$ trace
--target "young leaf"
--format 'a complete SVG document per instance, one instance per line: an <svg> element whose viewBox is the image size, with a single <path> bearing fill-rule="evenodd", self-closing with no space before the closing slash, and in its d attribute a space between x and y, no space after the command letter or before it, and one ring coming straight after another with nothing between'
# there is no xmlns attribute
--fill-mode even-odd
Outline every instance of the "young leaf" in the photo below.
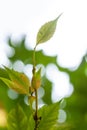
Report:
<svg viewBox="0 0 87 130"><path fill-rule="evenodd" d="M0 78L9 88L13 89L17 92L21 94L28 94L29 92L29 90L30 82L28 78L25 74L17 72L18 71L10 70L9 68L5 67L5 70L8 74L10 79L2 78L3 77Z"/></svg>
<svg viewBox="0 0 87 130"><path fill-rule="evenodd" d="M12 81L5 78L0 78L10 89L12 89L17 92L21 94L27 94L29 93L25 90L27 89L25 89L21 86L19 86L21 85L17 83Z"/></svg>
<svg viewBox="0 0 87 130"><path fill-rule="evenodd" d="M28 129L26 130L36 130L34 129L35 125L35 122L32 115L30 115L28 123Z"/></svg>
<svg viewBox="0 0 87 130"><path fill-rule="evenodd" d="M41 44L39 43L43 43L49 40L53 35L56 29L57 22L59 18L61 15L61 13L56 19L45 24L41 27L37 35L36 41L36 45Z"/></svg>
<svg viewBox="0 0 87 130"><path fill-rule="evenodd" d="M32 105L36 98L35 96L29 96L28 98L28 102L29 102L31 109L32 107Z"/></svg>
<svg viewBox="0 0 87 130"><path fill-rule="evenodd" d="M54 104L47 106L43 106L39 111L40 116L42 117L40 122L38 130L45 130L43 129L47 130L50 130L52 126L53 127L57 122L58 118L58 111L59 103L54 103Z"/></svg>
<svg viewBox="0 0 87 130"><path fill-rule="evenodd" d="M35 122L32 114L31 114L28 121L28 129L26 130L36 130L34 129L35 127Z"/></svg>
<svg viewBox="0 0 87 130"><path fill-rule="evenodd" d="M8 130L27 130L28 124L28 120L22 108L20 107L22 106L17 105L15 109L14 107L13 111L12 109L8 116L8 120L7 118L8 124Z"/></svg>

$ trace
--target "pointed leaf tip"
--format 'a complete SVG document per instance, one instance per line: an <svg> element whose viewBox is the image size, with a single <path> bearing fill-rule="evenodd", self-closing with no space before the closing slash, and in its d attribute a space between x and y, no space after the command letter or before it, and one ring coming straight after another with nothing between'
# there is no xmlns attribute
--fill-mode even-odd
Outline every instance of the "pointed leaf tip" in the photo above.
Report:
<svg viewBox="0 0 87 130"><path fill-rule="evenodd" d="M61 17L63 13L62 13L55 19L57 20Z"/></svg>
<svg viewBox="0 0 87 130"><path fill-rule="evenodd" d="M40 28L38 33L37 36L36 41L36 45L43 43L47 41L53 36L56 29L58 19L59 19L62 14L62 13L54 20L50 21L46 23Z"/></svg>

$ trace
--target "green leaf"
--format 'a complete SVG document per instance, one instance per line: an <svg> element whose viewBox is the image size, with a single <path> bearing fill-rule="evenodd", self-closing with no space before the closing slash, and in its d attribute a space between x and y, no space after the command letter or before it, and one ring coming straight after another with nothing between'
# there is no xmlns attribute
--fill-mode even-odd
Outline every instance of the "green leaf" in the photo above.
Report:
<svg viewBox="0 0 87 130"><path fill-rule="evenodd" d="M14 107L13 111L12 109L8 116L8 120L7 118L8 124L8 130L27 130L28 125L28 121L27 117L24 112L22 108L20 107L22 106L17 105L15 109Z"/></svg>
<svg viewBox="0 0 87 130"><path fill-rule="evenodd" d="M45 24L41 27L37 35L36 44L36 45L42 43L43 43L49 40L53 35L56 29L57 22L59 18L61 15L61 13L56 19Z"/></svg>
<svg viewBox="0 0 87 130"><path fill-rule="evenodd" d="M35 124L35 122L32 115L30 115L28 123L28 129L26 130L34 130Z"/></svg>
<svg viewBox="0 0 87 130"><path fill-rule="evenodd" d="M58 113L59 103L55 103L53 104L52 104L48 106L44 106L39 110L39 114L42 118L41 119L38 130L45 130L43 129L47 130L50 130L52 126L53 127L57 122L58 118Z"/></svg>
<svg viewBox="0 0 87 130"><path fill-rule="evenodd" d="M50 129L51 130L76 130L74 126L72 125L74 124L66 123L57 123L55 126Z"/></svg>
<svg viewBox="0 0 87 130"><path fill-rule="evenodd" d="M45 92L44 97L43 95L42 99L45 103L49 105L50 104L52 104L51 96L52 90L52 82L48 80L45 76L43 76L42 81L42 86Z"/></svg>
<svg viewBox="0 0 87 130"><path fill-rule="evenodd" d="M29 90L30 82L28 78L25 74L21 73L18 72L10 69L6 67L5 66L5 70L8 74L10 79L0 77L1 80L10 88L21 94L28 94L29 92Z"/></svg>
<svg viewBox="0 0 87 130"><path fill-rule="evenodd" d="M8 78L9 79L8 73L4 70L6 69L0 68L0 77Z"/></svg>

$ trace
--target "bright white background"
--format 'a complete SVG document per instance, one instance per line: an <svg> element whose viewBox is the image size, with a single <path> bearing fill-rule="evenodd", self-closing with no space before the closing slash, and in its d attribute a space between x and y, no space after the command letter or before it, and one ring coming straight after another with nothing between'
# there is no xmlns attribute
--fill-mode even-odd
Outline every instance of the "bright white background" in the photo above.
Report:
<svg viewBox="0 0 87 130"><path fill-rule="evenodd" d="M6 45L5 46L6 41L6 37L10 35L14 39L20 38L21 35L25 34L27 37L26 44L27 42L26 46L30 46L32 48L34 47L36 39L36 35L38 31L39 28L46 22L55 19L60 13L64 13L63 14L59 20L57 26L56 32L54 36L51 40L44 44L38 46L38 49L43 49L43 50L46 54L53 55L58 55L58 60L59 64L65 67L76 67L80 64L82 56L86 53L87 49L87 0L0 0L0 65L3 64L7 64L6 53L10 53L9 52ZM55 75L58 79L56 82L54 77L49 77L50 79L52 78L54 81L54 86L58 86L56 85L59 84L59 87L54 87L56 91L57 89L58 91L59 97L65 93L67 94L68 93L70 88L69 79L67 75L60 73L61 72L58 73L54 65ZM53 72L49 66L48 68L47 75L54 75ZM58 88L62 89L59 92Z"/></svg>

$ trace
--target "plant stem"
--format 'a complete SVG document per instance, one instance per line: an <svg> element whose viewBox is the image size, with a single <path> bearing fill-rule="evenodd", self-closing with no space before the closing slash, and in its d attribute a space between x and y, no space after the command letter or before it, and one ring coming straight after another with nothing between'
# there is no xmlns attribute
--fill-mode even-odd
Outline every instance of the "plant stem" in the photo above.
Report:
<svg viewBox="0 0 87 130"><path fill-rule="evenodd" d="M34 118L35 122L35 126L34 130L38 130L38 96L36 88L35 91L35 98L36 96L35 105L36 108ZM35 63L35 55L36 47L35 45L33 56L33 77L34 77L36 69L35 66L36 66Z"/></svg>
<svg viewBox="0 0 87 130"><path fill-rule="evenodd" d="M35 56L36 46L34 47L33 58L33 68L35 68ZM32 73L35 74L35 71Z"/></svg>
<svg viewBox="0 0 87 130"><path fill-rule="evenodd" d="M35 90L36 102L36 108L34 120L35 120L35 130L38 130L38 97L37 90Z"/></svg>
<svg viewBox="0 0 87 130"><path fill-rule="evenodd" d="M38 108L38 97L37 90L35 90L36 100L36 114L37 116Z"/></svg>

